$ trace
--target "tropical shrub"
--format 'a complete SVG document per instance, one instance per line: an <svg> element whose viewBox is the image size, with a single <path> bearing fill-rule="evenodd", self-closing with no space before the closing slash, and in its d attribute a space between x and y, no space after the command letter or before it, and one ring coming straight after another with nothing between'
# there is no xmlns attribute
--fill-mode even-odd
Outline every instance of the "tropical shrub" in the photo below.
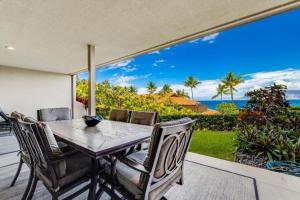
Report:
<svg viewBox="0 0 300 200"><path fill-rule="evenodd" d="M270 87L252 91L246 94L249 98L248 102L245 107L241 111L238 120L238 125L239 131L237 135L237 150L246 153L253 154L259 157L266 157L270 160L287 160L295 162L300 162L300 117L289 112L289 105L285 97L286 90L286 86L274 84Z"/></svg>
<svg viewBox="0 0 300 200"><path fill-rule="evenodd" d="M270 87L266 87L258 90L251 91L245 94L249 99L246 105L241 111L239 116L242 122L244 122L247 124L253 124L257 126L264 125L269 122L275 124L279 125L278 122L281 125L285 123L285 120L288 116L288 112L289 104L286 99L285 95L287 88L287 86L274 84Z"/></svg>
<svg viewBox="0 0 300 200"><path fill-rule="evenodd" d="M239 110L234 103L230 103L225 102L218 104L216 110L223 114L231 115L235 115L239 113Z"/></svg>

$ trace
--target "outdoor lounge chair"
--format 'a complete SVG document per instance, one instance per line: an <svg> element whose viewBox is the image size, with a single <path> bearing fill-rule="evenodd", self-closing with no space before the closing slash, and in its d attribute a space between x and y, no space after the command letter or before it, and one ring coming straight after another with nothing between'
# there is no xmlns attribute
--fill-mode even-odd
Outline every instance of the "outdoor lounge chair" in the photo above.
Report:
<svg viewBox="0 0 300 200"><path fill-rule="evenodd" d="M112 110L111 111L109 116L109 120L115 121L128 122L130 114L128 110L124 109L114 109Z"/></svg>
<svg viewBox="0 0 300 200"><path fill-rule="evenodd" d="M2 120L4 121L0 121L0 134L2 131L6 131L11 132L11 126L9 122L9 120L7 116L2 110L0 107L0 118L4 119Z"/></svg>
<svg viewBox="0 0 300 200"><path fill-rule="evenodd" d="M86 183L90 180L90 172L91 162L90 158L79 153L69 155L65 155L59 151L57 144L55 146L54 136L51 137L51 129L43 124L31 118L25 118L24 121L18 120L18 121L22 134L26 136L29 147L30 145L29 151L33 161L33 175L29 181L31 185L26 199L32 199L36 186L38 180L41 180L45 187L51 194L53 199L57 200L59 196L71 190L81 184ZM91 188L89 183L67 197L65 198L71 199Z"/></svg>
<svg viewBox="0 0 300 200"><path fill-rule="evenodd" d="M66 120L70 120L71 118L71 112L70 108L64 107L60 107L62 108L51 108L39 109L37 112L38 120L41 121L49 121Z"/></svg>
<svg viewBox="0 0 300 200"><path fill-rule="evenodd" d="M185 156L189 146L195 121L188 118L184 118L182 119L168 122L155 125L151 139L150 146L148 151L139 151L126 156L122 155L115 155L117 159L113 162L113 166L111 168L110 163L105 163L105 169L100 174L100 179L99 183L102 190L98 191L98 196L105 192L109 194L114 199L135 199L154 200L161 199L170 188L176 183L183 184L183 168ZM123 195L120 198L118 194Z"/></svg>

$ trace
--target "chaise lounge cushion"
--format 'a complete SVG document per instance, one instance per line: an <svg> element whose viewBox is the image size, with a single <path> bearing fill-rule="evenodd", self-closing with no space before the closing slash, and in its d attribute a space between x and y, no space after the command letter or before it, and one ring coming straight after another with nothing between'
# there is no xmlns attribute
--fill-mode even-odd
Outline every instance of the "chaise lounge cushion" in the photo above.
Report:
<svg viewBox="0 0 300 200"><path fill-rule="evenodd" d="M38 119L41 121L49 121L66 120L70 120L71 118L71 113L70 109L66 107L61 107L63 108L50 108L42 109L38 110Z"/></svg>

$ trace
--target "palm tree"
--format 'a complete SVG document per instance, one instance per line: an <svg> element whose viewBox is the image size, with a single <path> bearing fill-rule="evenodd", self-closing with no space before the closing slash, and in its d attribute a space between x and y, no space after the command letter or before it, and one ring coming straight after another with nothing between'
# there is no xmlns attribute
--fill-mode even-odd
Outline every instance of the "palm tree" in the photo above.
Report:
<svg viewBox="0 0 300 200"><path fill-rule="evenodd" d="M132 85L131 85L127 88L129 92L133 93L137 93L137 88Z"/></svg>
<svg viewBox="0 0 300 200"><path fill-rule="evenodd" d="M236 91L237 91L235 87L236 86L239 84L244 82L244 81L240 75L235 76L232 72L228 72L226 76L222 81L222 82L229 90L229 92L231 96L231 100L233 101L233 92Z"/></svg>
<svg viewBox="0 0 300 200"><path fill-rule="evenodd" d="M173 91L169 84L164 84L162 88L159 93L163 95L168 93L172 93Z"/></svg>
<svg viewBox="0 0 300 200"><path fill-rule="evenodd" d="M175 91L177 92L175 92L178 97L184 97L188 98L189 97L188 93L186 93L184 89L180 90L179 88L178 90Z"/></svg>
<svg viewBox="0 0 300 200"><path fill-rule="evenodd" d="M154 92L158 89L157 88L154 82L153 81L149 81L147 85L147 89L149 93L150 94L156 93Z"/></svg>
<svg viewBox="0 0 300 200"><path fill-rule="evenodd" d="M194 99L193 94L193 89L195 88L200 84L202 83L193 77L191 76L190 75L184 83L184 86L189 87L191 89L191 93L192 99Z"/></svg>
<svg viewBox="0 0 300 200"><path fill-rule="evenodd" d="M217 92L218 93L211 98L214 99L219 96L220 96L222 102L223 98L223 95L225 95L229 94L229 91L227 87L223 84L219 84L217 88L216 87Z"/></svg>

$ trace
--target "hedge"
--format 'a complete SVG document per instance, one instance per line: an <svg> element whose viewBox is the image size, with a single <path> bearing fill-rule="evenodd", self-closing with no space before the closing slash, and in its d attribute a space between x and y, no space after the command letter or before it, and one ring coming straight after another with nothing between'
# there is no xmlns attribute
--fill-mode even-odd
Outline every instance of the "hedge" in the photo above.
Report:
<svg viewBox="0 0 300 200"><path fill-rule="evenodd" d="M290 114L292 114L294 116L300 116L300 106L291 106L289 109Z"/></svg>
<svg viewBox="0 0 300 200"><path fill-rule="evenodd" d="M237 127L238 121L238 115L209 115L193 114L191 115L159 115L158 120L159 122L163 122L173 120L179 119L185 117L189 117L197 120L196 123L196 129L206 130L219 131L233 131ZM295 117L300 116L300 112L299 107L292 107L289 112L290 116L291 117Z"/></svg>
<svg viewBox="0 0 300 200"><path fill-rule="evenodd" d="M206 130L205 129L216 131L230 131L234 130L237 125L237 115L204 115L194 114L192 115L167 115L159 116L159 121L161 122L173 120L178 119L185 117L189 117L197 120L196 123L196 129Z"/></svg>

